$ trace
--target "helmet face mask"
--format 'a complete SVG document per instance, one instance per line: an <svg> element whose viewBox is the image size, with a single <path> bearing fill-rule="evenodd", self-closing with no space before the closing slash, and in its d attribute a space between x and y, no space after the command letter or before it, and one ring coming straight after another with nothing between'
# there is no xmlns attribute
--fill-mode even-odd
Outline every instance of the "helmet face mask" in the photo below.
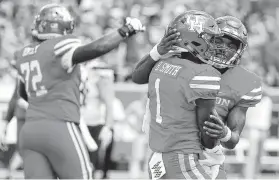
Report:
<svg viewBox="0 0 279 180"><path fill-rule="evenodd" d="M245 50L248 45L248 36L247 31L245 27L240 20L234 17L230 16L226 16L218 18L217 17L216 21L224 36L222 37L224 41L222 46L219 42L214 44L219 44L218 49L216 55L214 55L212 60L211 61L212 65L220 69L225 68L231 68L236 66L240 64L240 61L241 57ZM225 43L226 39L230 39L237 48L231 48Z"/></svg>
<svg viewBox="0 0 279 180"><path fill-rule="evenodd" d="M32 30L32 35L41 40L49 39L72 33L74 29L74 20L67 8L63 6L55 4L50 4L41 8L41 9L39 13L35 18L34 23L34 27Z"/></svg>

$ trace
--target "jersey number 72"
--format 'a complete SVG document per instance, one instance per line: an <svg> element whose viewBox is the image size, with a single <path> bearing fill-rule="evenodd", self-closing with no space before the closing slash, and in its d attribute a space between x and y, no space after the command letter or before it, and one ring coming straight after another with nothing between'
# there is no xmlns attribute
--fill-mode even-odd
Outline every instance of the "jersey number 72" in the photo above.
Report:
<svg viewBox="0 0 279 180"><path fill-rule="evenodd" d="M40 65L38 60L31 60L33 61L22 63L20 66L21 73L24 75L25 87L26 92L30 97L30 92L36 92L36 96L40 96L39 95L46 91L45 86L41 85L37 85L42 82L43 77L41 71ZM30 84L30 80L31 82L31 87L29 90Z"/></svg>

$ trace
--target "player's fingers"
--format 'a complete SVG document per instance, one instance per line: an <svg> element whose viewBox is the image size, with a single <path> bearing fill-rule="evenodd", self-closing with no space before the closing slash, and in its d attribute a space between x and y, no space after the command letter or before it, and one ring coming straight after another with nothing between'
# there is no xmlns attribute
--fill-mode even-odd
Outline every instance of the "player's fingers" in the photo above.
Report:
<svg viewBox="0 0 279 180"><path fill-rule="evenodd" d="M221 131L214 129L209 128L207 127L203 127L203 129L207 132L212 133L210 134L220 135L221 133Z"/></svg>
<svg viewBox="0 0 279 180"><path fill-rule="evenodd" d="M174 50L177 48L173 46L178 44L180 44L178 43L182 40L178 39L176 39L171 41L170 41L165 44L165 48L168 50Z"/></svg>
<svg viewBox="0 0 279 180"><path fill-rule="evenodd" d="M217 138L218 136L218 135L210 133L211 132L206 131L206 134L211 137L213 138Z"/></svg>
<svg viewBox="0 0 279 180"><path fill-rule="evenodd" d="M180 33L178 32L173 34L172 34L168 36L164 39L166 39L166 41L170 41L176 39L178 39L180 35Z"/></svg>
<svg viewBox="0 0 279 180"><path fill-rule="evenodd" d="M170 28L166 34L166 36L168 36L177 32L177 29L173 28Z"/></svg>
<svg viewBox="0 0 279 180"><path fill-rule="evenodd" d="M220 130L224 129L222 127L222 126L219 125L211 122L206 121L204 126L210 128Z"/></svg>
<svg viewBox="0 0 279 180"><path fill-rule="evenodd" d="M217 116L213 115L210 115L210 119L214 120L214 121L223 126L224 124L221 119Z"/></svg>

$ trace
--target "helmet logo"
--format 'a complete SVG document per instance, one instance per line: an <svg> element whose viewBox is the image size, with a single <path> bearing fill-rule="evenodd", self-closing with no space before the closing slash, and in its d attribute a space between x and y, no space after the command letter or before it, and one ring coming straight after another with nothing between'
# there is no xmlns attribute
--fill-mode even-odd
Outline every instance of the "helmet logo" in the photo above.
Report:
<svg viewBox="0 0 279 180"><path fill-rule="evenodd" d="M187 16L187 20L186 22L189 26L189 30L192 31L196 31L200 33L204 30L204 22L200 21L200 18L197 16Z"/></svg>

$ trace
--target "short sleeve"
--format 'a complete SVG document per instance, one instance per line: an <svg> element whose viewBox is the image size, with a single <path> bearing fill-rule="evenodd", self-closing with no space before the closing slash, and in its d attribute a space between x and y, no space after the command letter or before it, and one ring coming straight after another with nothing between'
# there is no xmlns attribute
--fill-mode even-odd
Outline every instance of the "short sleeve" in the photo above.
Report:
<svg viewBox="0 0 279 180"><path fill-rule="evenodd" d="M188 82L188 83L184 85L184 91L186 98L188 102L189 103L196 100L197 99L201 98L202 99L215 99L220 89L220 82L221 78L219 72L215 72L214 70L206 70L202 72L193 76Z"/></svg>
<svg viewBox="0 0 279 180"><path fill-rule="evenodd" d="M240 100L237 105L239 106L246 107L253 107L261 101L262 97L262 88L260 84L258 87L256 87L247 93L245 95L241 96Z"/></svg>
<svg viewBox="0 0 279 180"><path fill-rule="evenodd" d="M70 38L60 40L54 47L54 53L56 57L60 57L61 61L61 64L64 69L65 69L69 72L71 72L72 67L73 69L72 57L74 52L77 48L81 46L81 41L78 39L74 37L68 37Z"/></svg>

